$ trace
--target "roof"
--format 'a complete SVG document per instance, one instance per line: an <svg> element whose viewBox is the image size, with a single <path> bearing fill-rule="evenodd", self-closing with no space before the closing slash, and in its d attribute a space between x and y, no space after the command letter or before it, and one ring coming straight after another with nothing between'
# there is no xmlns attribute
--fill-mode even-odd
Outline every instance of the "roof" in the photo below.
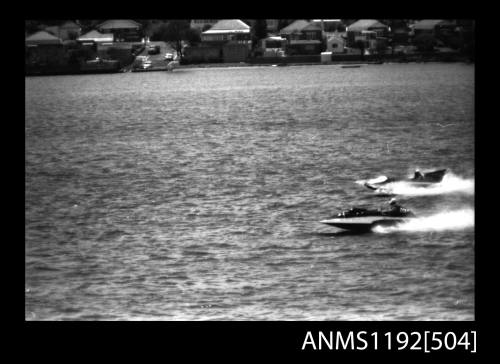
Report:
<svg viewBox="0 0 500 364"><path fill-rule="evenodd" d="M306 31L315 30L320 30L321 32L322 28L321 23L310 23L302 29L303 31L308 30Z"/></svg>
<svg viewBox="0 0 500 364"><path fill-rule="evenodd" d="M414 24L413 25L413 29L422 30L431 30L435 28L438 24L446 22L444 20L426 19L427 20L422 20L417 22Z"/></svg>
<svg viewBox="0 0 500 364"><path fill-rule="evenodd" d="M348 31L359 31L368 30L376 28L388 28L388 26L376 20L368 19L361 19L348 26Z"/></svg>
<svg viewBox="0 0 500 364"><path fill-rule="evenodd" d="M62 40L59 38L45 31L38 31L25 39L25 43L28 44L62 44Z"/></svg>
<svg viewBox="0 0 500 364"><path fill-rule="evenodd" d="M304 20L296 20L287 26L283 28L280 30L280 34L291 34L296 32L300 32L304 28L310 24L308 21Z"/></svg>
<svg viewBox="0 0 500 364"><path fill-rule="evenodd" d="M79 41L89 41L93 40L108 41L113 41L114 37L112 33L101 33L95 30L93 30L86 33L84 34L79 37L78 38Z"/></svg>
<svg viewBox="0 0 500 364"><path fill-rule="evenodd" d="M140 28L141 24L134 21L134 20L125 19L121 19L119 20L109 20L105 21L97 26L98 29L133 29Z"/></svg>
<svg viewBox="0 0 500 364"><path fill-rule="evenodd" d="M231 32L241 32L245 33L250 32L250 27L242 21L238 19L223 19L225 20L220 20L211 27L211 28L201 34L213 34Z"/></svg>

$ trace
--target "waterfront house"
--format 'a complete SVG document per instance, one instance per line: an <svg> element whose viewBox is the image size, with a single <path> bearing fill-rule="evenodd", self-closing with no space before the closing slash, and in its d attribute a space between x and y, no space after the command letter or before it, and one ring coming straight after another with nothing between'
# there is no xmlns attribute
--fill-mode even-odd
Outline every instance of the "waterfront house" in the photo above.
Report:
<svg viewBox="0 0 500 364"><path fill-rule="evenodd" d="M334 34L328 37L327 40L327 45L326 50L327 52L336 53L344 53L346 41L345 40L341 35L341 33L334 33Z"/></svg>
<svg viewBox="0 0 500 364"><path fill-rule="evenodd" d="M64 64L66 61L66 54L63 45L63 41L59 38L45 31L39 31L25 38L25 63L27 67L34 66L40 66Z"/></svg>
<svg viewBox="0 0 500 364"><path fill-rule="evenodd" d="M423 34L427 34L429 35L436 36L437 33L439 29L440 24L444 23L446 21L439 19L424 19L426 20L421 20L416 22L411 26L413 35L416 36Z"/></svg>
<svg viewBox="0 0 500 364"><path fill-rule="evenodd" d="M250 26L238 19L224 19L219 21L210 28L201 34L202 45L215 47L220 49L219 54L222 54L222 62L243 62L248 58L251 48L252 43L251 38Z"/></svg>
<svg viewBox="0 0 500 364"><path fill-rule="evenodd" d="M118 20L107 20L100 24L96 27L99 32L104 33L109 33L113 34L115 42L132 42L141 41L142 35L142 25L138 23L133 20L123 19Z"/></svg>
<svg viewBox="0 0 500 364"><path fill-rule="evenodd" d="M25 42L26 46L30 47L34 47L42 45L62 45L62 40L46 31L39 31L25 38Z"/></svg>
<svg viewBox="0 0 500 364"><path fill-rule="evenodd" d="M204 43L218 44L232 41L243 44L250 45L251 43L250 26L238 19L223 19L225 20L220 20L209 29L201 33L201 41Z"/></svg>
<svg viewBox="0 0 500 364"><path fill-rule="evenodd" d="M372 48L376 46L373 41L380 37L383 38L387 37L389 34L390 28L386 25L377 20L366 19L362 19L353 23L347 27L347 47L356 47L356 42L361 41L367 43L368 47Z"/></svg>
<svg viewBox="0 0 500 364"><path fill-rule="evenodd" d="M425 35L426 37L434 40L434 44L440 46L450 46L454 48L458 48L464 43L460 34L461 29L458 25L456 21L446 20L435 20L427 19L425 20L418 21L411 26L412 29L411 34L413 43L417 42L420 37Z"/></svg>
<svg viewBox="0 0 500 364"><path fill-rule="evenodd" d="M197 46L189 46L184 49L184 60L189 63L212 62L243 62L248 58L251 47L251 39L250 26L238 19L224 19L218 21L209 29L201 33L201 43Z"/></svg>
<svg viewBox="0 0 500 364"><path fill-rule="evenodd" d="M287 40L286 54L290 55L301 54L320 54L322 49L322 44L323 34L321 24L309 22L305 20L297 20L286 27L280 30L280 36Z"/></svg>
<svg viewBox="0 0 500 364"><path fill-rule="evenodd" d="M437 39L442 41L446 41L453 36L457 29L457 25L455 21L445 20L437 20L425 19L427 20L422 20L415 23L411 26L412 30L412 35L415 37L424 34L430 35Z"/></svg>

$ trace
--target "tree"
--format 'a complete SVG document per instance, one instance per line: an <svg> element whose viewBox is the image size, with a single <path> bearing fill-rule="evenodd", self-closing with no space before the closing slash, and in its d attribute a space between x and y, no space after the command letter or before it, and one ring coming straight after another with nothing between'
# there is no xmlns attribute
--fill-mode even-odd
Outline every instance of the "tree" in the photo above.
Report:
<svg viewBox="0 0 500 364"><path fill-rule="evenodd" d="M80 24L82 31L82 33L86 33L89 31L90 31L105 20L101 19L97 19L93 20L89 19L82 19L78 20L78 22Z"/></svg>
<svg viewBox="0 0 500 364"><path fill-rule="evenodd" d="M69 40L77 40L78 36L78 32L74 31L75 30L71 30L69 31L68 31L67 35Z"/></svg>
<svg viewBox="0 0 500 364"><path fill-rule="evenodd" d="M360 49L361 55L361 60L364 60L365 46L365 42L362 40L357 40L355 43L356 47Z"/></svg>
<svg viewBox="0 0 500 364"><path fill-rule="evenodd" d="M436 39L432 35L426 34L419 34L413 39L413 43L416 47L418 51L423 52L432 52L436 43Z"/></svg>
<svg viewBox="0 0 500 364"><path fill-rule="evenodd" d="M379 39L381 40L377 40L376 45L376 52L379 58L382 58L383 55L385 55L387 47L387 43L385 40Z"/></svg>
<svg viewBox="0 0 500 364"><path fill-rule="evenodd" d="M321 52L325 52L327 49L328 43L328 39L326 35L324 35L323 37L322 35L321 44Z"/></svg>
<svg viewBox="0 0 500 364"><path fill-rule="evenodd" d="M150 34L145 34L148 35L150 38L150 40L155 41L157 41L164 40L166 31L167 25L166 23L163 23L159 25L150 29Z"/></svg>
<svg viewBox="0 0 500 364"><path fill-rule="evenodd" d="M190 32L190 22L186 20L171 20L164 26L160 28L162 40L170 43L180 56L182 57L182 41L187 39Z"/></svg>
<svg viewBox="0 0 500 364"><path fill-rule="evenodd" d="M185 40L191 45L195 45L200 43L201 41L201 31L197 29L191 28L190 28L186 30L185 35Z"/></svg>
<svg viewBox="0 0 500 364"><path fill-rule="evenodd" d="M257 45L259 40L263 39L267 37L267 23L265 19L258 19L254 21L254 24L252 28L252 45L254 49Z"/></svg>
<svg viewBox="0 0 500 364"><path fill-rule="evenodd" d="M150 19L132 19L136 22L140 24L141 24L142 28L144 29L148 27L149 27L152 22Z"/></svg>
<svg viewBox="0 0 500 364"><path fill-rule="evenodd" d="M257 19L254 24L254 28L253 29L255 37L259 40L267 37L267 23L265 19Z"/></svg>

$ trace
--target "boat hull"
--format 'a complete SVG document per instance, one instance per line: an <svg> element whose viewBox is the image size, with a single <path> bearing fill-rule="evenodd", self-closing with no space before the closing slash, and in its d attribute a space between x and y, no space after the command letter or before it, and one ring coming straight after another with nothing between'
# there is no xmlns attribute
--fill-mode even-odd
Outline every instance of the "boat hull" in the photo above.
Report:
<svg viewBox="0 0 500 364"><path fill-rule="evenodd" d="M341 218L334 218L320 221L321 223L340 228L348 230L357 231L368 231L377 226L392 226L409 220L401 217L363 216L365 217Z"/></svg>

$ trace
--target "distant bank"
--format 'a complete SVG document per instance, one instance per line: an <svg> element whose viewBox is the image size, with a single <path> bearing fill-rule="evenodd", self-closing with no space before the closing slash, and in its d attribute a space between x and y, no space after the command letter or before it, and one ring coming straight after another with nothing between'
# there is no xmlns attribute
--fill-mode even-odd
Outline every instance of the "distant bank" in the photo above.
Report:
<svg viewBox="0 0 500 364"><path fill-rule="evenodd" d="M343 64L347 65L358 64L406 63L415 62L459 62L472 63L475 61L469 57L458 52L438 53L399 55L401 54L394 55L390 54L382 55L369 55L362 57L359 55L336 55L326 62L322 61L320 55L304 56L274 57L263 57L251 59L246 62L228 63L205 63L181 64L177 69L225 67L277 66L300 66L330 64ZM97 63L83 68L61 67L55 67L45 68L41 67L25 69L25 76L52 75L89 74L114 73L127 72L131 68L124 68L119 66L118 62L108 61L103 63ZM166 66L155 65L156 66L140 71L144 72L166 71Z"/></svg>

